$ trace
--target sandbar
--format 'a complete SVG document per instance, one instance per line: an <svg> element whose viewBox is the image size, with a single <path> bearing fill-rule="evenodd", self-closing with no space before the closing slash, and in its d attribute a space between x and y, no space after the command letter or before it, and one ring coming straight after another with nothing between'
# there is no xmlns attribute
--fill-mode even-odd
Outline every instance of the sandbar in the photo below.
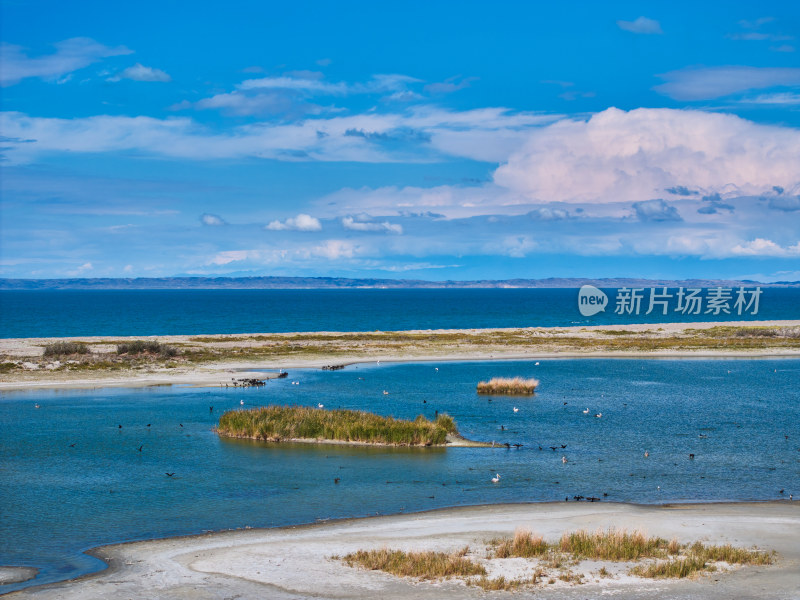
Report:
<svg viewBox="0 0 800 600"><path fill-rule="evenodd" d="M308 332L304 333L189 335L152 336L145 338L191 350L217 351L221 354L212 360L171 365L152 364L130 369L89 371L85 370L70 371L55 367L58 363L40 366L44 346L53 342L69 340L90 344L93 352L112 352L116 342L130 338L97 337L0 339L0 355L4 360L31 361L31 369L18 369L0 374L0 391L22 390L181 385L223 387L234 379L249 377L263 378L269 376L262 370L284 370L370 362L423 362L427 361L595 358L697 358L800 358L800 344L796 335L783 339L747 340L747 347L731 345L728 341L704 338L702 332L713 328L746 327L799 328L800 320L608 325L601 326L442 330L417 330L398 332ZM403 337L403 342L394 342L393 337ZM251 355L236 358L237 352ZM626 335L612 335L608 332L620 332Z"/></svg>
<svg viewBox="0 0 800 600"><path fill-rule="evenodd" d="M513 598L617 598L787 599L800 598L800 502L645 505L565 502L557 503L498 505L444 509L421 513L346 520L277 529L249 529L106 546L90 551L110 565L107 570L71 581L33 587L9 594L8 598L87 600L111 598L150 599L201 598L205 599L246 598L296 599L301 598L403 599L412 598L484 598L487 593L458 581L422 582L346 566L332 557L360 549L388 547L406 550L432 550L451 551L467 545L479 545L496 536L508 536L521 526L554 540L567 531L613 527L639 530L683 542L698 541L774 550L779 554L774 565L740 567L731 571L711 573L694 580L647 580L619 574L611 578L596 577L597 564L581 564L588 577L587 583L547 582L513 593Z"/></svg>

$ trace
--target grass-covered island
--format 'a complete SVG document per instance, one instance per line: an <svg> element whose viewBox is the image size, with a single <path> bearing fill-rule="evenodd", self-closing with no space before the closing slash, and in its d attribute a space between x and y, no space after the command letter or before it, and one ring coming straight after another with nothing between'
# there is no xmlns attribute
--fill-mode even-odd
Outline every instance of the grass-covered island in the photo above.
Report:
<svg viewBox="0 0 800 600"><path fill-rule="evenodd" d="M420 415L413 421L380 416L369 412L339 409L335 410L297 406L269 406L259 408L228 411L221 416L216 431L221 436L276 442L285 441L343 443L406 446L492 446L489 444L467 440L460 435L452 417L441 413L434 422Z"/></svg>
<svg viewBox="0 0 800 600"><path fill-rule="evenodd" d="M505 395L532 395L540 382L534 378L527 379L520 377L506 378L500 377L496 377L486 381L478 382L477 389L478 394Z"/></svg>

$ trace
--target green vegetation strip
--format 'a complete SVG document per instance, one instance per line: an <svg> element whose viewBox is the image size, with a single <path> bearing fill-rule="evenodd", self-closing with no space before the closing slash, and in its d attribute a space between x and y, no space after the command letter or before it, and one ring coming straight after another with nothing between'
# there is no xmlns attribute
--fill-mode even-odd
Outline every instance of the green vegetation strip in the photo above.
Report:
<svg viewBox="0 0 800 600"><path fill-rule="evenodd" d="M306 439L393 445L416 446L445 445L448 434L459 436L454 420L448 415L442 414L433 422L420 415L413 421L385 417L361 411L345 410L329 410L296 406L270 406L259 408L229 411L221 416L217 430L218 434L223 436L273 441Z"/></svg>

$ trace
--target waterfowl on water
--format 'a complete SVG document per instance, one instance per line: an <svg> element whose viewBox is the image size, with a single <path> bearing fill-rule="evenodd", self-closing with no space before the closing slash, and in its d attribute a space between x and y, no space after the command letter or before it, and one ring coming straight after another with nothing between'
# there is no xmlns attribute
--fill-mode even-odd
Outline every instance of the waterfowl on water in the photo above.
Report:
<svg viewBox="0 0 800 600"><path fill-rule="evenodd" d="M500 477L499 473L498 475L497 473L495 477L491 479L492 483L496 483L495 484L499 482L501 477Z"/></svg>

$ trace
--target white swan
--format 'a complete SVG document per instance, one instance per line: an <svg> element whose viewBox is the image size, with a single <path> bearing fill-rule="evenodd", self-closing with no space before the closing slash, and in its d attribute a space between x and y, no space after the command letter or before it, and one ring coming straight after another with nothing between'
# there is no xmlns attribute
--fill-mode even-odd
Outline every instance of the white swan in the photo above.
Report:
<svg viewBox="0 0 800 600"><path fill-rule="evenodd" d="M565 456L562 456L562 463L565 464L569 461L568 460Z"/></svg>
<svg viewBox="0 0 800 600"><path fill-rule="evenodd" d="M602 417L602 413L599 413L595 414L596 419L597 418L601 418Z"/></svg>
<svg viewBox="0 0 800 600"><path fill-rule="evenodd" d="M318 408L322 409L323 407L324 409L324 405L322 403L318 403Z"/></svg>
<svg viewBox="0 0 800 600"><path fill-rule="evenodd" d="M589 408L587 408L583 411L583 414L589 414L590 411Z"/></svg>
<svg viewBox="0 0 800 600"><path fill-rule="evenodd" d="M513 411L516 413L520 411L519 410L517 407L513 407Z"/></svg>
<svg viewBox="0 0 800 600"><path fill-rule="evenodd" d="M498 483L500 480L500 475L498 474L495 475L497 476L491 479L492 483Z"/></svg>

